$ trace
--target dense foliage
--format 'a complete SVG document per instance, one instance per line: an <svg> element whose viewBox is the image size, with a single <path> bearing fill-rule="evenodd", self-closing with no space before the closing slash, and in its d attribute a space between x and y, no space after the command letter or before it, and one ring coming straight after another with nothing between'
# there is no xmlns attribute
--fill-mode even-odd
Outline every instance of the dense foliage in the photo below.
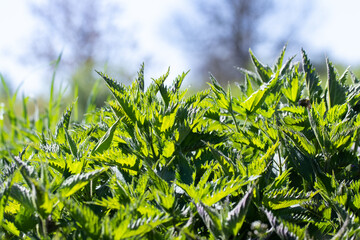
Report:
<svg viewBox="0 0 360 240"><path fill-rule="evenodd" d="M226 90L211 76L210 88L188 97L180 87L187 73L178 76L171 84L164 84L169 72L144 88L144 65L140 69L137 79L128 87L99 72L114 97L101 109L89 108L82 123L70 121L74 105L69 106L63 114L59 113L59 101L51 97L48 110L45 114L30 119L24 99L22 117L15 114L14 103L16 96L9 96L9 104L4 107L2 115L9 124L0 118L0 239L249 239L358 239L360 235L360 169L358 153L360 118L360 81L348 70L340 76L330 61L326 60L328 74L326 82L322 84L306 54L302 50L302 64L293 62L293 57L284 62L285 48L273 67L265 66L250 52L256 72L239 69L245 76L244 84L239 84L240 94L234 98L230 87Z"/></svg>

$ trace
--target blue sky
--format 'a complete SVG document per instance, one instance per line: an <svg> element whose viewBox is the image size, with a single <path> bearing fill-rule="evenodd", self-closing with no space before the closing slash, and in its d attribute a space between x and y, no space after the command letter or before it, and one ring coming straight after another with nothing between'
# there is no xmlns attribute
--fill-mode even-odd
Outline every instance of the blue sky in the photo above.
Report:
<svg viewBox="0 0 360 240"><path fill-rule="evenodd" d="M282 34L282 30L287 26L287 18L293 17L302 24L298 29L294 30L296 39L288 39L289 46L296 50L296 54L300 55L300 47L305 47L311 59L315 55L329 56L333 62L340 62L346 65L356 66L360 64L360 51L358 26L360 22L360 16L358 12L360 8L360 1L354 0L315 0L311 1L311 12L303 18L296 13L297 6L301 5L301 0L286 1L282 0L277 0L279 6L270 19L268 25L264 24L263 31L269 31L269 37L275 39ZM146 68L147 78L157 77L164 73L170 65L172 74L175 75L192 68L177 45L172 45L168 38L164 38L161 28L162 22L167 21L174 12L190 10L181 0L156 0L150 1L140 0L126 1L119 1L123 5L126 22L124 24L131 28L136 28L136 37L139 41L138 50L133 57L134 66L132 70L136 71L139 63L150 56L152 64ZM22 82L22 90L28 95L40 93L43 89L41 79L50 67L46 64L23 65L18 58L26 52L27 42L36 27L36 23L33 19L31 13L27 8L29 0L0 0L0 28L1 32L0 43L0 73L13 82L14 88ZM263 44L254 49L257 56L271 64L274 58L266 50L269 45ZM294 40L302 46L291 45ZM291 9L295 13L289 13L287 9Z"/></svg>

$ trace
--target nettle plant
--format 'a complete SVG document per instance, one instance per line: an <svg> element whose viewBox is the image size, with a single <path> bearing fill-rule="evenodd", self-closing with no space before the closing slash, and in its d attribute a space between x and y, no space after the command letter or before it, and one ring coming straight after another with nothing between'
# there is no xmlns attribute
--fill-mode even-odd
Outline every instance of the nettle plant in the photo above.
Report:
<svg viewBox="0 0 360 240"><path fill-rule="evenodd" d="M302 64L293 62L293 57L284 62L285 47L273 67L262 65L250 50L255 72L239 69L245 76L244 84L239 84L240 94L233 97L230 86L226 90L211 76L210 88L186 98L186 91L180 88L187 73L178 76L170 85L164 84L170 72L155 80L145 90L144 83L144 66L142 65L135 81L127 87L98 71L114 97L105 107L87 112L85 119L82 123L70 122L73 106L69 106L54 124L27 123L27 114L15 121L11 109L5 108L5 117L11 117L12 134L1 123L0 174L0 237L6 239L174 239L341 239L355 239L359 238L360 190L360 170L358 153L360 118L360 81L347 69L340 77L332 63L326 59L328 74L325 84L321 82L306 54L302 50Z"/></svg>

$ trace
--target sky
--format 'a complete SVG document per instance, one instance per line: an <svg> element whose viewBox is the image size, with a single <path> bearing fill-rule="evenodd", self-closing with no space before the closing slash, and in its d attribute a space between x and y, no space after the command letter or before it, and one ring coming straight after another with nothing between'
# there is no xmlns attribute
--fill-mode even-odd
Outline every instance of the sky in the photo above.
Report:
<svg viewBox="0 0 360 240"><path fill-rule="evenodd" d="M280 36L291 18L301 22L299 29L293 29L294 34L287 39L291 54L300 55L300 48L304 46L310 58L328 56L333 62L356 66L360 65L360 50L358 26L360 22L360 16L357 12L360 8L360 1L356 0L317 0L309 1L309 12L302 16L295 10L301 6L301 0L288 1L284 0L276 0L278 5L269 19L262 27L262 31L267 32L268 38L274 40ZM118 1L123 5L125 25L136 30L135 36L138 41L137 51L132 58L133 70L136 71L140 63L151 57L150 65L146 67L146 78L159 77L171 66L171 78L191 68L190 64L178 46L173 44L169 38L165 29L166 23L174 14L182 11L192 12L183 0L154 0L150 1L140 0L124 1ZM27 44L37 26L27 3L31 0L0 0L0 72L16 89L21 83L21 90L27 95L35 95L44 91L44 83L40 80L49 69L49 64L40 63L28 64L23 64L22 57L29 52ZM265 59L265 63L272 64L274 58L268 50L271 45L265 42L254 49L256 55L261 59Z"/></svg>

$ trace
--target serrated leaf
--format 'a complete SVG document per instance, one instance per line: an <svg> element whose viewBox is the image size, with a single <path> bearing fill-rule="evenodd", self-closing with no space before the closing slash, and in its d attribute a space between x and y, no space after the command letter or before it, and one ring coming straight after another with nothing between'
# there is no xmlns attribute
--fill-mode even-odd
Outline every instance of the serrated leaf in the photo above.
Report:
<svg viewBox="0 0 360 240"><path fill-rule="evenodd" d="M165 193L167 193L169 190L169 184L163 179L155 172L150 167L149 169L148 167L147 172L150 178L156 187L158 189Z"/></svg>
<svg viewBox="0 0 360 240"><path fill-rule="evenodd" d="M280 73L280 75L282 75L286 73L286 71L288 71L291 65L292 60L297 56L295 55L291 57L290 57L282 67Z"/></svg>
<svg viewBox="0 0 360 240"><path fill-rule="evenodd" d="M220 113L221 112L217 111L211 109L209 109L204 113L204 117L217 121L220 121Z"/></svg>
<svg viewBox="0 0 360 240"><path fill-rule="evenodd" d="M220 135L216 132L189 132L186 136L181 142L180 146L182 151L184 152L188 152L197 150L206 146L207 143L212 144L217 144L226 140L227 139L227 135Z"/></svg>
<svg viewBox="0 0 360 240"><path fill-rule="evenodd" d="M298 102L301 93L299 84L299 80L297 77L293 77L291 80L290 85L288 88L282 88L282 91L286 98L289 100L293 103L294 103Z"/></svg>
<svg viewBox="0 0 360 240"><path fill-rule="evenodd" d="M360 209L360 194L358 193L354 196L353 197L353 201L352 202L354 206L358 209Z"/></svg>
<svg viewBox="0 0 360 240"><path fill-rule="evenodd" d="M179 91L184 79L186 76L190 71L190 70L186 72L184 72L180 75L176 77L172 84L171 90L174 94Z"/></svg>
<svg viewBox="0 0 360 240"><path fill-rule="evenodd" d="M169 115L165 115L163 118L161 128L160 127L161 132L165 132L166 131L172 127L174 126L174 124L176 117L176 112L174 112Z"/></svg>
<svg viewBox="0 0 360 240"><path fill-rule="evenodd" d="M82 188L88 184L89 184L90 180L94 179L108 169L109 168L106 167L90 172L73 175L69 177L63 182L59 188L61 195L66 198L72 195Z"/></svg>
<svg viewBox="0 0 360 240"><path fill-rule="evenodd" d="M263 83L265 83L269 82L273 73L271 68L268 66L263 65L255 56L251 50L249 50L252 61L260 78Z"/></svg>
<svg viewBox="0 0 360 240"><path fill-rule="evenodd" d="M236 167L233 161L218 149L214 149L211 145L207 144L208 147L211 151L213 155L217 161L220 165L225 174L225 176L232 177L235 171L234 169L236 168Z"/></svg>
<svg viewBox="0 0 360 240"><path fill-rule="evenodd" d="M219 181L219 186L215 186L215 189L209 194L204 195L201 199L202 202L207 205L210 206L218 202L222 199L233 193L239 189L241 187L247 184L252 180L244 179L236 178L238 179L228 181L225 185L223 181Z"/></svg>
<svg viewBox="0 0 360 240"><path fill-rule="evenodd" d="M167 143L166 141L163 151L163 156L167 158L168 158L172 157L175 151L175 146L174 142L170 141L172 142L169 141Z"/></svg>
<svg viewBox="0 0 360 240"><path fill-rule="evenodd" d="M73 108L72 104L70 107L65 110L61 118L57 124L56 126L55 133L55 139L56 139L59 133L61 128L69 129L68 128L70 123L70 119L72 111L72 106Z"/></svg>
<svg viewBox="0 0 360 240"><path fill-rule="evenodd" d="M303 115L307 113L305 108L301 106L290 106L288 107L284 107L278 110L278 111L282 111L289 112L296 114Z"/></svg>
<svg viewBox="0 0 360 240"><path fill-rule="evenodd" d="M337 73L332 63L328 59L326 59L328 71L327 88L327 103L328 109L338 104L341 105L345 103L346 97L346 90L341 84L341 82L339 82Z"/></svg>
<svg viewBox="0 0 360 240"><path fill-rule="evenodd" d="M280 74L280 70L282 67L282 65L286 50L287 46L285 45L282 50L275 64L274 68L274 72L279 72Z"/></svg>
<svg viewBox="0 0 360 240"><path fill-rule="evenodd" d="M247 113L250 114L256 111L261 105L264 101L268 94L275 86L278 80L279 79L275 78L270 81L271 82L265 83L260 87L260 89L255 92L243 102L241 104L242 107L247 110Z"/></svg>
<svg viewBox="0 0 360 240"><path fill-rule="evenodd" d="M360 83L358 82L350 86L349 90L347 92L347 102L349 102L352 107L356 106L360 100Z"/></svg>
<svg viewBox="0 0 360 240"><path fill-rule="evenodd" d="M20 203L27 208L33 210L31 211L36 211L36 205L33 200L30 190L29 190L26 188L17 184L15 184L11 187L10 192L10 196L16 200Z"/></svg>
<svg viewBox="0 0 360 240"><path fill-rule="evenodd" d="M137 77L136 81L138 85L139 90L143 92L144 92L144 63L142 63L140 69L138 73L138 77Z"/></svg>
<svg viewBox="0 0 360 240"><path fill-rule="evenodd" d="M115 122L107 131L101 138L95 146L91 153L91 155L93 155L97 153L101 154L111 146L111 143L117 126L121 119L120 118L115 121Z"/></svg>
<svg viewBox="0 0 360 240"><path fill-rule="evenodd" d="M272 147L268 149L266 153L260 158L255 159L249 164L247 168L248 174L249 176L253 176L260 175L265 171L268 166L270 161L275 153L276 150L279 145L279 141L277 141Z"/></svg>
<svg viewBox="0 0 360 240"><path fill-rule="evenodd" d="M304 179L310 183L313 183L315 179L315 167L313 163L312 164L313 159L312 159L308 156L305 155L296 148L289 145L287 145L287 152L288 150L290 155L289 158L292 164L296 170Z"/></svg>
<svg viewBox="0 0 360 240"><path fill-rule="evenodd" d="M71 217L75 220L78 226L85 231L86 234L93 239L99 239L99 238L101 231L101 226L99 217L93 212L90 208L83 204L79 204L73 201L67 200L63 201L63 202L65 206L70 213Z"/></svg>
<svg viewBox="0 0 360 240"><path fill-rule="evenodd" d="M76 144L68 132L69 131L65 128L64 128L66 139L68 144L70 148L70 150L72 154L75 158L78 158L78 150Z"/></svg>
<svg viewBox="0 0 360 240"><path fill-rule="evenodd" d="M5 219L4 223L1 224L2 229L3 228L10 233L18 237L20 237L20 232L13 222L6 220Z"/></svg>
<svg viewBox="0 0 360 240"><path fill-rule="evenodd" d="M282 209L301 204L302 203L310 201L317 193L318 192L313 192L305 194L306 193L300 192L296 189L292 188L283 188L285 189L278 190L274 190L266 193L266 197L264 197L264 204L267 204L271 209L275 210Z"/></svg>
<svg viewBox="0 0 360 240"><path fill-rule="evenodd" d="M293 143L295 144L297 148L301 149L302 151L310 156L315 156L316 152L316 149L313 143L301 132L297 132L290 130L291 131L284 131L285 134L285 132L288 134L287 136L292 139Z"/></svg>
<svg viewBox="0 0 360 240"><path fill-rule="evenodd" d="M320 79L315 70L315 69L310 62L304 49L301 50L302 52L303 68L306 75L306 84L308 95L311 101L312 102L316 102L320 101L320 96L322 92Z"/></svg>
<svg viewBox="0 0 360 240"><path fill-rule="evenodd" d="M208 85L211 87L212 91L215 95L217 104L220 106L218 107L228 110L229 106L229 102L227 98L227 95L225 91L218 82L215 78L214 76L210 75L210 78L212 82L213 83Z"/></svg>
<svg viewBox="0 0 360 240"><path fill-rule="evenodd" d="M128 239L136 236L140 237L154 229L160 225L164 224L169 221L171 220L171 219L165 216L155 216L148 218L144 218L138 219L129 223L127 227L127 229L121 237L120 239Z"/></svg>
<svg viewBox="0 0 360 240"><path fill-rule="evenodd" d="M252 86L250 78L248 74L246 74L245 77L246 81L245 84L245 88L247 97L251 96L251 95L254 91Z"/></svg>
<svg viewBox="0 0 360 240"><path fill-rule="evenodd" d="M121 84L117 82L105 74L101 72L95 70L95 72L99 74L105 81L108 87L116 99L116 96L126 91L125 87Z"/></svg>
<svg viewBox="0 0 360 240"><path fill-rule="evenodd" d="M253 187L249 189L249 190L239 202L234 209L229 212L227 218L229 229L231 231L232 231L233 236L237 236L237 235L241 228L243 224L249 207L252 200L253 192Z"/></svg>
<svg viewBox="0 0 360 240"><path fill-rule="evenodd" d="M7 180L9 181L4 182L1 187L0 190L0 224L3 220L4 215L5 211L5 208L10 195L10 191L12 184L12 177Z"/></svg>
<svg viewBox="0 0 360 240"><path fill-rule="evenodd" d="M207 206L201 202L200 202L196 204L197 211L204 222L206 226L213 236L217 239L221 239L224 235L221 222L220 220L221 218L219 214L213 209L212 208Z"/></svg>
<svg viewBox="0 0 360 240"><path fill-rule="evenodd" d="M290 231L289 227L287 226L283 223L285 221L279 221L275 215L270 211L265 209L263 209L264 212L277 235L282 239L297 240L298 238L303 239L305 236L305 232L306 228L301 228L298 226L293 225L289 223L289 225L291 225L295 231L294 232Z"/></svg>
<svg viewBox="0 0 360 240"><path fill-rule="evenodd" d="M170 69L169 67L167 72L168 73L166 73L158 79L154 80L154 81L158 88L160 92L160 94L164 102L165 106L165 108L167 108L169 104L171 96L171 92L168 90L167 86L164 85L165 80L166 80L169 75L170 71Z"/></svg>

